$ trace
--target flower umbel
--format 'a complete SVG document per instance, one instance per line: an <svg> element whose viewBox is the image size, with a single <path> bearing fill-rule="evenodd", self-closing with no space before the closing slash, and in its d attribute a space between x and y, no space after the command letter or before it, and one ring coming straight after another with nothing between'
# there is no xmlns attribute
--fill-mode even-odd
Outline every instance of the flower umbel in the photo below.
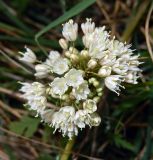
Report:
<svg viewBox="0 0 153 160"><path fill-rule="evenodd" d="M35 76L38 81L31 83L21 83L22 85L20 91L23 92L23 98L26 98L30 110L35 110L44 122L55 128L54 133L57 129L63 136L67 136L71 139L73 136L78 135L79 131L87 126L91 127L100 125L101 121L101 117L97 113L99 109L97 105L103 95L103 90L104 86L118 95L123 87L124 89L123 82L137 85L140 71L139 66L142 63L138 61L139 55L135 55L132 49L130 49L131 45L118 41L115 37L111 38L105 28L105 26L101 27L95 27L95 23L91 19L87 18L85 23L80 24L83 32L82 40L84 47L81 49L76 48L75 42L78 35L78 24L71 20L63 24L63 28L62 33L64 38L59 39L59 43L63 51L63 55L57 51L50 51L46 60L44 61L38 61L33 51L26 47L26 51L20 59L28 63L35 63ZM52 109L48 107L48 102L54 102L57 107Z"/></svg>

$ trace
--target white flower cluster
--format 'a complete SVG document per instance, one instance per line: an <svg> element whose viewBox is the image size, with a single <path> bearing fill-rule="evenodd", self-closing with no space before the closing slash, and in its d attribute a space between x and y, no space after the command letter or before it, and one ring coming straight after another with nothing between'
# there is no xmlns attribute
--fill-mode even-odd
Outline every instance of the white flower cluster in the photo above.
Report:
<svg viewBox="0 0 153 160"><path fill-rule="evenodd" d="M32 83L20 83L23 85L20 90L21 92L25 92L24 93L22 96L22 97L27 99L28 101L28 103L27 103L30 107L30 109L37 111L38 115L40 113L46 108L47 100L45 96L45 94L46 90L44 85L38 82L34 82Z"/></svg>
<svg viewBox="0 0 153 160"><path fill-rule="evenodd" d="M138 74L141 70L137 67L140 63L138 60L139 55L134 55L133 50L130 49L130 45L120 42L114 38L111 39L109 34L105 29L105 27L95 27L95 23L89 18L86 22L81 24L83 34L82 40L85 48L81 51L74 47L78 34L78 24L73 22L73 20L69 20L67 23L63 24L63 28L62 33L64 38L59 39L59 43L63 50L63 55L56 51L52 51L50 52L46 61L42 62L38 61L34 53L29 49L27 47L24 56L20 60L31 63L36 63L35 66L36 73L35 74L36 78L44 80L45 85L38 82L31 83L22 83L21 91L24 92L24 96L28 101L28 105L39 114L44 122L48 123L55 128L55 131L58 130L65 136L66 134L70 138L78 134L78 129L83 129L87 125L91 127L100 125L101 119L97 112L97 104L100 100L103 94L103 89L104 85L109 89L119 95L120 87L124 88L121 83L124 82L135 84L137 84ZM58 111L53 110L48 108L46 104L49 99L55 99L59 107ZM54 77L51 83L50 76Z"/></svg>

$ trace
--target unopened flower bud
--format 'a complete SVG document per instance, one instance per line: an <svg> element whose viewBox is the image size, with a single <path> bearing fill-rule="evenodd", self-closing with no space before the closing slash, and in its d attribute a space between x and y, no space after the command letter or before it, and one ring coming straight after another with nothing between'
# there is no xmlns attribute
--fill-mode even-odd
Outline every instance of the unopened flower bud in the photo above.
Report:
<svg viewBox="0 0 153 160"><path fill-rule="evenodd" d="M98 92L102 92L103 88L100 87L99 89L98 87L96 91Z"/></svg>
<svg viewBox="0 0 153 160"><path fill-rule="evenodd" d="M99 85L99 82L97 80L93 82L93 86L96 87L100 86Z"/></svg>
<svg viewBox="0 0 153 160"><path fill-rule="evenodd" d="M49 88L46 88L46 94L48 95L49 94L50 96L51 92L51 87L47 87Z"/></svg>
<svg viewBox="0 0 153 160"><path fill-rule="evenodd" d="M89 79L89 83L92 84L95 80L96 82L96 78L93 77Z"/></svg>
<svg viewBox="0 0 153 160"><path fill-rule="evenodd" d="M94 97L93 99L97 104L99 102L100 98L101 97L96 96L98 97Z"/></svg>
<svg viewBox="0 0 153 160"><path fill-rule="evenodd" d="M75 63L78 62L79 58L78 57L76 54L71 54L70 57L71 61Z"/></svg>
<svg viewBox="0 0 153 160"><path fill-rule="evenodd" d="M89 54L87 50L82 50L80 53L82 57L87 58L89 57Z"/></svg>
<svg viewBox="0 0 153 160"><path fill-rule="evenodd" d="M98 95L100 98L102 96L102 92L99 92Z"/></svg>
<svg viewBox="0 0 153 160"><path fill-rule="evenodd" d="M72 47L70 47L69 50L71 54L78 54L78 50L76 48Z"/></svg>
<svg viewBox="0 0 153 160"><path fill-rule="evenodd" d="M91 113L91 126L99 126L100 122L101 124L101 119L99 115L97 113L93 113L92 115Z"/></svg>
<svg viewBox="0 0 153 160"><path fill-rule="evenodd" d="M97 65L97 61L95 59L91 59L88 63L88 68L92 69L96 67Z"/></svg>
<svg viewBox="0 0 153 160"><path fill-rule="evenodd" d="M75 97L72 92L71 94L70 92L69 99L74 100L75 100Z"/></svg>
<svg viewBox="0 0 153 160"><path fill-rule="evenodd" d="M49 71L49 66L45 64L39 64L35 66L35 70L36 70L35 76L39 78L43 78L47 77L48 74L50 70Z"/></svg>
<svg viewBox="0 0 153 160"><path fill-rule="evenodd" d="M102 77L106 77L110 75L111 73L111 67L106 67L104 66L100 68L98 72L98 75Z"/></svg>
<svg viewBox="0 0 153 160"><path fill-rule="evenodd" d="M63 100L67 100L69 98L67 94L65 94L61 96L62 101Z"/></svg>
<svg viewBox="0 0 153 160"><path fill-rule="evenodd" d="M69 52L71 51L66 51L65 54L66 57L70 58L71 53Z"/></svg>
<svg viewBox="0 0 153 160"><path fill-rule="evenodd" d="M68 44L66 40L62 38L59 40L59 42L60 46L64 49L66 50L68 48Z"/></svg>
<svg viewBox="0 0 153 160"><path fill-rule="evenodd" d="M90 92L88 96L91 98L93 98L94 94L93 92Z"/></svg>

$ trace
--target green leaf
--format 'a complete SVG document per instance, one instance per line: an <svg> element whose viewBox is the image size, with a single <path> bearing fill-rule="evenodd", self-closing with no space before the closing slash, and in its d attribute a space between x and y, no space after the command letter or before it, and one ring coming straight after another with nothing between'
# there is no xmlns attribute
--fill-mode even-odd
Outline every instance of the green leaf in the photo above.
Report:
<svg viewBox="0 0 153 160"><path fill-rule="evenodd" d="M41 154L39 158L36 160L53 160L53 158L48 154L44 153L42 154Z"/></svg>
<svg viewBox="0 0 153 160"><path fill-rule="evenodd" d="M12 150L9 145L5 145L7 144L3 145L3 147L5 151L5 153L9 156L10 160L17 160L16 156L15 155L13 151L12 153ZM1 160L1 159L0 158L0 160Z"/></svg>
<svg viewBox="0 0 153 160"><path fill-rule="evenodd" d="M124 139L119 135L115 135L114 140L115 144L119 147L129 150L134 152L135 150L134 146L126 140Z"/></svg>
<svg viewBox="0 0 153 160"><path fill-rule="evenodd" d="M25 11L26 7L27 8L30 1L31 0L13 0L12 3L13 4L17 7L18 11L18 12L22 12Z"/></svg>
<svg viewBox="0 0 153 160"><path fill-rule="evenodd" d="M56 26L62 23L68 19L78 14L85 9L97 1L95 0L84 0L82 1L76 5L68 11L64 13L61 17L58 18L54 21L49 24L44 28L36 34L35 39L37 43L38 39L38 38L51 29Z"/></svg>
<svg viewBox="0 0 153 160"><path fill-rule="evenodd" d="M47 143L48 142L50 141L50 138L54 130L54 129L50 127L47 125L45 125L45 126L42 138L43 142Z"/></svg>
<svg viewBox="0 0 153 160"><path fill-rule="evenodd" d="M142 160L147 160L151 158L151 152L153 145L153 141L151 137L152 128L150 127L148 127L147 132L146 143L146 147L143 155Z"/></svg>
<svg viewBox="0 0 153 160"><path fill-rule="evenodd" d="M34 133L35 133L40 122L40 120L35 118L28 117L24 117L20 120L22 121L19 121L11 122L9 126L10 130L18 134L23 135L27 137L32 137Z"/></svg>
<svg viewBox="0 0 153 160"><path fill-rule="evenodd" d="M16 23L16 27L17 26L23 30L28 33L33 34L33 31L28 27L21 21L15 16L12 14L12 9L11 11L10 7L7 6L4 2L5 1L0 0L0 12L1 12L7 16L8 18L8 20L9 18L11 22L12 21L15 25Z"/></svg>

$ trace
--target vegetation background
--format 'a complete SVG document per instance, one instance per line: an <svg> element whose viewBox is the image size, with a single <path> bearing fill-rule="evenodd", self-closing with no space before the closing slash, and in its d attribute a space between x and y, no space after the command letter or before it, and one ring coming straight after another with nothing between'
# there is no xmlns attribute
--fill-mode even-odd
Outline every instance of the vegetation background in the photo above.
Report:
<svg viewBox="0 0 153 160"><path fill-rule="evenodd" d="M33 71L18 60L18 51L23 51L25 45L32 49L38 55L43 58L45 56L42 50L49 51L52 49L60 50L58 40L61 36L61 24L73 17L79 23L84 22L86 17L91 17L97 25L106 25L106 29L111 30L111 35L116 37L120 40L124 42L132 43L132 48L136 49L135 54L140 53L140 61L145 62L140 66L143 70L142 75L137 85L126 85L126 90L122 90L120 97L106 89L104 92L102 100L99 106L99 112L102 117L102 122L100 126L91 129L87 128L82 131L76 139L72 151L68 153L69 159L79 160L83 159L98 160L149 160L153 159L153 55L152 51L153 41L153 4L152 0L90 0L4 0L0 0L0 160L59 160L64 151L68 139L62 137L60 133L53 134L53 129L40 122L40 119L33 117L34 113L28 111L22 104L26 101L20 97L18 81L30 81L34 80ZM81 40L78 39L77 46L81 47Z"/></svg>

